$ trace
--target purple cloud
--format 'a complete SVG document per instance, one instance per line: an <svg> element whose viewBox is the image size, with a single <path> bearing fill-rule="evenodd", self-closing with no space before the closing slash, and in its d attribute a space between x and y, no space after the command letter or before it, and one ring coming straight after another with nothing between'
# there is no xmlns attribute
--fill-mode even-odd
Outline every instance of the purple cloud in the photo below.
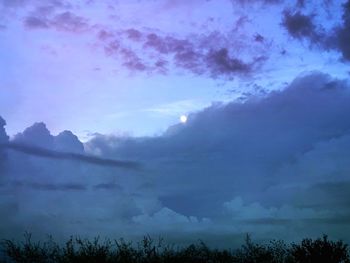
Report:
<svg viewBox="0 0 350 263"><path fill-rule="evenodd" d="M313 15L305 15L298 11L297 12L293 12L289 10L285 10L283 14L283 18L282 25L286 28L288 32L292 37L300 39L302 38L306 38L313 39L318 36L318 33L316 29L316 26L313 21Z"/></svg>
<svg viewBox="0 0 350 263"><path fill-rule="evenodd" d="M105 30L101 30L98 34L98 39L103 43L105 51L107 55L122 59L122 65L133 71L146 71L150 73L155 72L165 73L172 69L183 70L196 75L204 75L214 78L230 78L234 76L243 76L251 73L258 69L267 58L267 55L251 56L246 59L240 58L235 48L238 44L231 44L227 37L218 32L213 32L207 35L193 35L187 38L180 38L166 34L162 35L154 32L148 33L135 29L129 29L119 32L113 32ZM261 37L254 41L259 43L260 45L264 45Z"/></svg>
<svg viewBox="0 0 350 263"><path fill-rule="evenodd" d="M71 12L67 11L57 15L53 17L51 21L50 20L50 25L54 27L55 29L63 31L74 32L81 32L87 30L89 27L88 20L80 16L75 15Z"/></svg>
<svg viewBox="0 0 350 263"><path fill-rule="evenodd" d="M69 11L67 11L57 14L53 14L53 9L49 8L51 7L46 8L42 7L43 8L39 8L34 12L28 16L24 19L24 24L26 28L33 29L53 29L59 31L63 31L77 33L83 32L91 28L87 19L77 15Z"/></svg>
<svg viewBox="0 0 350 263"><path fill-rule="evenodd" d="M142 33L139 31L135 29L132 28L125 31L125 34L126 32L128 38L133 40L136 41L140 40L142 36Z"/></svg>
<svg viewBox="0 0 350 263"><path fill-rule="evenodd" d="M25 27L32 29L45 29L49 27L47 22L46 19L41 18L32 16L29 16L25 18L24 23Z"/></svg>
<svg viewBox="0 0 350 263"><path fill-rule="evenodd" d="M237 3L242 5L249 4L257 3L268 4L275 4L282 3L283 0L231 0L232 3L235 4Z"/></svg>
<svg viewBox="0 0 350 263"><path fill-rule="evenodd" d="M212 51L210 51L207 55L206 60L207 58L207 65L211 72L212 76L216 76L224 74L230 75L236 73L247 73L251 71L252 69L251 65L248 64L243 62L243 61L233 57L230 57L229 52L226 48L221 48L223 49Z"/></svg>
<svg viewBox="0 0 350 263"><path fill-rule="evenodd" d="M310 43L319 47L327 50L332 49L337 50L341 53L342 57L345 61L350 61L350 15L350 0L343 4L343 14L342 16L343 24L335 27L327 32L324 32L324 29L320 26L316 25L313 20L314 15L305 15L298 11L293 12L289 10L285 11L283 15L283 19L282 24L287 30L290 35L295 38L300 40L303 39L307 39ZM323 2L327 5L327 0Z"/></svg>

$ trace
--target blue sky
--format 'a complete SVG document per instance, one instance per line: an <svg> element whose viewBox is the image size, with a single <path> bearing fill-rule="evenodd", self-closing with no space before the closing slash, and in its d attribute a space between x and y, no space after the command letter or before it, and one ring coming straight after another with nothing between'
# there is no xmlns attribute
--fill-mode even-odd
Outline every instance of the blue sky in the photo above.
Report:
<svg viewBox="0 0 350 263"><path fill-rule="evenodd" d="M258 86L267 91L282 88L302 72L320 70L342 78L347 76L347 65L341 61L341 54L333 48L324 48L315 43L311 43L307 36L293 37L282 24L284 10L310 15L316 25L330 31L341 22L342 7L339 2L312 3L296 10L294 1L269 4L262 1L226 1L113 1L101 3L96 1L61 2L57 1L3 1L0 37L3 54L2 64L1 113L8 123L8 134L13 135L37 121L44 121L53 133L69 128L85 141L90 133L126 133L138 136L160 134L170 125L177 123L180 115L199 110L215 101L228 101L239 97L244 93L255 93L254 87ZM226 71L213 61L205 65L189 65L193 63L205 63L198 57L211 51L227 50L229 58L240 60L251 67L245 71L236 69ZM174 55L181 56L177 50L162 50L160 45L174 45L177 40L187 41L187 46L196 49L197 60L186 61L181 64ZM129 37L131 29L139 34L139 39ZM153 43L147 38L152 34L158 37ZM139 60L142 67L138 68L133 60ZM162 67L153 65L162 61L166 64ZM113 50L113 43L120 46L118 50Z"/></svg>
<svg viewBox="0 0 350 263"><path fill-rule="evenodd" d="M9 211L3 221L3 233L9 234L27 230L43 233L55 228L56 235L68 236L74 231L84 235L109 234L133 237L149 233L165 233L171 238L184 241L201 236L211 237L219 235L223 244L229 240L242 237L246 232L251 232L259 238L284 238L292 240L308 235L313 236L327 232L336 238L348 238L349 229L345 225L350 217L348 206L349 121L350 1L217 0L90 1L48 0L0 0L0 49L2 53L0 64L0 141L5 149L0 149L0 210ZM127 160L139 163L143 168L138 171L104 166L105 160ZM180 123L180 115L189 116L186 123ZM95 164L85 155L94 155ZM44 226L37 221L47 222Z"/></svg>

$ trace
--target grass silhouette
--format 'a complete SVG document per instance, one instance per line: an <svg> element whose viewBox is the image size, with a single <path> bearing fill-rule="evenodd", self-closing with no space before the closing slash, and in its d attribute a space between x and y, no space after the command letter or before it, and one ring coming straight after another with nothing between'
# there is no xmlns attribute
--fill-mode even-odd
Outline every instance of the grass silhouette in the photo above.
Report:
<svg viewBox="0 0 350 263"><path fill-rule="evenodd" d="M175 248L164 243L163 239L155 240L148 236L145 236L142 241L135 244L126 241L122 239L118 240L112 240L106 239L102 241L98 237L91 240L72 237L62 245L57 244L50 236L45 242L33 242L31 238L31 234L26 233L22 242L18 242L10 240L3 240L1 243L1 248L4 254L4 258L0 262L37 263L78 263L82 262L93 263L110 263L114 262L123 263L161 263L165 262L178 263L188 263L192 262L196 263L209 262L214 263L218 262L223 263L290 263L294 262L303 263L350 263L348 245L341 241L330 241L326 235L322 237L314 240L307 238L303 240L298 244L294 243L288 245L282 241L272 241L267 244L262 244L254 243L248 234L244 245L237 249L225 249L221 250L209 248L204 242L199 242L188 246Z"/></svg>

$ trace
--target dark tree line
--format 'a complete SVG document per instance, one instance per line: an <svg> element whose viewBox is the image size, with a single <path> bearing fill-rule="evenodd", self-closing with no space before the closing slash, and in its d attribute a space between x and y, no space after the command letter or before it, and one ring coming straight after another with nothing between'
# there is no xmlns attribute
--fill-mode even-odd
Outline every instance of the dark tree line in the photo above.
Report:
<svg viewBox="0 0 350 263"><path fill-rule="evenodd" d="M298 243L287 244L282 241L272 241L267 244L262 244L254 243L248 235L245 242L239 249L221 250L209 248L204 242L201 242L184 247L176 247L164 244L162 238L156 241L149 237L145 237L142 241L136 244L124 241L123 239L112 241L108 239L101 242L99 238L92 240L71 237L64 245L60 245L51 238L44 242L32 242L30 234L25 234L25 238L24 242L17 242L10 240L3 240L1 244L2 251L4 255L0 262L37 263L78 263L82 262L93 263L161 263L165 262L178 263L196 263L209 262L214 263L218 262L223 263L296 263L350 263L348 245L341 241L330 241L326 235L315 240L307 238Z"/></svg>

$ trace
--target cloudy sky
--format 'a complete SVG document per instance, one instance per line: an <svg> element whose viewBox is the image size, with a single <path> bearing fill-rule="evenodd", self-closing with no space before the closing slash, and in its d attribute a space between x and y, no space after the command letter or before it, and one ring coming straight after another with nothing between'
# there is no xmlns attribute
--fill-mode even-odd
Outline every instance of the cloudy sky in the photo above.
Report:
<svg viewBox="0 0 350 263"><path fill-rule="evenodd" d="M185 243L200 238L214 245L225 245L242 242L244 235L250 232L258 240L281 238L292 241L307 236L313 237L325 234L349 241L350 227L350 82L350 1L256 0L103 0L0 0L0 117L0 233L2 237L19 236L26 230L38 235L50 234L62 238L72 235L123 237L133 239L147 234L162 235L167 239ZM187 116L187 121L180 121L180 116Z"/></svg>

